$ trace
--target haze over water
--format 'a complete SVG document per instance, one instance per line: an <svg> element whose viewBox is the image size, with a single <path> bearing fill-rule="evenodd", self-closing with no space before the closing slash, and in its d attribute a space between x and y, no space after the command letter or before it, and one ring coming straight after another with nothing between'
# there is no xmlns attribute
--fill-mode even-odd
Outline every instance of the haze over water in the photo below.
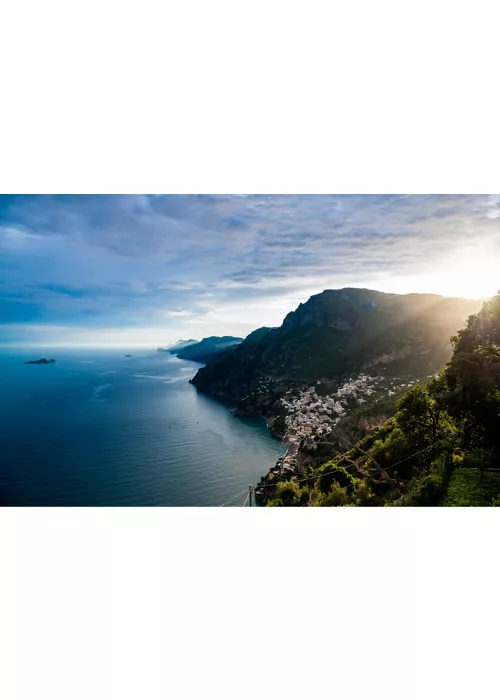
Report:
<svg viewBox="0 0 500 700"><path fill-rule="evenodd" d="M263 421L234 419L229 407L198 393L189 381L200 365L150 351L130 351L133 357L125 359L126 350L24 350L1 350L0 359L0 505L67 506L218 506L258 481L284 452L279 442L270 436ZM24 365L25 361L43 357L57 359L54 365ZM244 494L230 505L243 505Z"/></svg>

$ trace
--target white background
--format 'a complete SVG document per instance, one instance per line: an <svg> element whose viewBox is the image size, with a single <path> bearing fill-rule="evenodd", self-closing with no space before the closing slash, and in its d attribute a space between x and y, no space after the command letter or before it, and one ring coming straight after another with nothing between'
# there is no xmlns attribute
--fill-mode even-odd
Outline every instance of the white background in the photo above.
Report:
<svg viewBox="0 0 500 700"><path fill-rule="evenodd" d="M273 193L461 193L498 192L498 20L493 2L136 2L17 2L0 5L0 191L6 193L252 192ZM5 509L0 512L0 695L7 700L209 698L497 698L497 638L499 619L497 575L498 512L492 510L316 509L290 510L252 509Z"/></svg>

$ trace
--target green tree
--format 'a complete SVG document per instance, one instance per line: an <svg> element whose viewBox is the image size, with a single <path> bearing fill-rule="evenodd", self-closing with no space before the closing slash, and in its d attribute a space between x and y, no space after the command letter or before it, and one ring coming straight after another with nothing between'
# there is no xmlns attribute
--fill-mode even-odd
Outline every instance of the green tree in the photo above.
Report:
<svg viewBox="0 0 500 700"><path fill-rule="evenodd" d="M318 487L324 494L328 494L333 484L335 483L344 488L349 492L352 492L354 485L354 477L348 472L346 468L339 465L334 461L331 461L324 464L319 471Z"/></svg>
<svg viewBox="0 0 500 700"><path fill-rule="evenodd" d="M443 476L436 473L431 473L418 478L412 481L410 491L395 503L399 506L419 506L424 507L439 506L442 500L444 493Z"/></svg>
<svg viewBox="0 0 500 700"><path fill-rule="evenodd" d="M278 484L275 497L268 504L269 506L292 507L299 507L305 505L309 499L309 492L307 488L300 488L299 485L292 481L286 481Z"/></svg>
<svg viewBox="0 0 500 700"><path fill-rule="evenodd" d="M398 404L398 411L396 415L397 423L410 443L412 448L416 450L423 449L435 443L442 435L440 420L441 412L436 402L422 386L416 385L407 391Z"/></svg>
<svg viewBox="0 0 500 700"><path fill-rule="evenodd" d="M487 447L492 447L497 458L500 454L500 293L490 301L485 303L480 312L469 318L466 328L460 331L452 340L454 350L453 355L444 372L444 377L448 391L445 401L447 409L452 416L463 421L466 447L479 440Z"/></svg>
<svg viewBox="0 0 500 700"><path fill-rule="evenodd" d="M352 496L354 503L359 506L368 506L375 505L375 499L374 495L366 481L362 480L358 480L354 488Z"/></svg>
<svg viewBox="0 0 500 700"><path fill-rule="evenodd" d="M347 488L341 486L336 482L332 483L329 493L321 496L318 500L316 504L317 505L325 507L339 507L348 505L350 500Z"/></svg>

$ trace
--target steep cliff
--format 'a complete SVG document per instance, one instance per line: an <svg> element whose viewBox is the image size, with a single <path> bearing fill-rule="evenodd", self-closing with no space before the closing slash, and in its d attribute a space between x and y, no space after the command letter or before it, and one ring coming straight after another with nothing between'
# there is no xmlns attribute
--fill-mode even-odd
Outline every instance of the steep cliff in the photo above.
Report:
<svg viewBox="0 0 500 700"><path fill-rule="evenodd" d="M243 403L245 412L259 411L262 406L270 406L286 387L321 381L328 383L357 372L367 371L397 376L401 375L424 376L442 367L451 355L450 338L481 305L479 301L446 298L434 295L396 295L361 289L346 289L326 291L311 298L286 317L281 327L276 329L259 329L234 350L215 362L199 370L192 382L199 390L224 399Z"/></svg>

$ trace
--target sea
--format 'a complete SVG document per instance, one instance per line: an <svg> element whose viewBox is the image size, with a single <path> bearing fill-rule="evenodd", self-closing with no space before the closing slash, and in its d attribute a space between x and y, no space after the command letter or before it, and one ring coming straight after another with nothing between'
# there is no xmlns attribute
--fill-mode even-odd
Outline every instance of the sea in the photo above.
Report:
<svg viewBox="0 0 500 700"><path fill-rule="evenodd" d="M245 503L249 485L255 485L286 451L269 433L264 420L234 418L230 406L199 393L189 382L201 365L151 350L82 350L59 348L42 352L16 349L0 350L0 506L102 506L241 507ZM53 357L57 362L47 365L28 365L24 362Z"/></svg>

